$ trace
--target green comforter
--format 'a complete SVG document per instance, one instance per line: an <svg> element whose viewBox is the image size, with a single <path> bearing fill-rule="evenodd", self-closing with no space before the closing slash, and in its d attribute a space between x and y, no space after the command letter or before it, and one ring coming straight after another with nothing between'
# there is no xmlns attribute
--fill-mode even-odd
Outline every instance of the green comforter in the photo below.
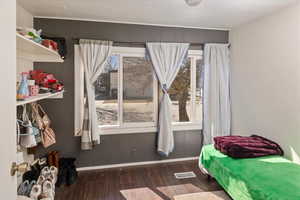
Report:
<svg viewBox="0 0 300 200"><path fill-rule="evenodd" d="M234 159L223 154L212 146L214 145L208 145L203 147L199 162L218 182L231 196L235 200L300 200L300 165L292 163L292 162L280 156L271 156L247 159Z"/></svg>

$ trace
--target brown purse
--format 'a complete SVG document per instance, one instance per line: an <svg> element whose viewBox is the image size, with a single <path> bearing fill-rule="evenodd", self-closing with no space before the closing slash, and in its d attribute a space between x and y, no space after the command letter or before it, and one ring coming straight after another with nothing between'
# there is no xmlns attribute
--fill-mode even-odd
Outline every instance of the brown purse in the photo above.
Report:
<svg viewBox="0 0 300 200"><path fill-rule="evenodd" d="M36 103L33 103L31 104L33 112L32 113L33 116L32 117L36 122L38 126L41 130L48 126L50 126L51 121L50 120L49 118L41 106L42 105L40 105Z"/></svg>
<svg viewBox="0 0 300 200"><path fill-rule="evenodd" d="M53 129L49 128L51 127L47 127L43 130L42 135L42 143L45 148L46 148L56 143L55 133L54 133Z"/></svg>
<svg viewBox="0 0 300 200"><path fill-rule="evenodd" d="M42 143L45 148L46 148L56 143L55 133L54 133L53 129L50 128L50 124L51 122L49 118L41 106L42 105L40 105L36 103L33 103L31 104L32 108L32 118L34 119L38 126L41 131Z"/></svg>

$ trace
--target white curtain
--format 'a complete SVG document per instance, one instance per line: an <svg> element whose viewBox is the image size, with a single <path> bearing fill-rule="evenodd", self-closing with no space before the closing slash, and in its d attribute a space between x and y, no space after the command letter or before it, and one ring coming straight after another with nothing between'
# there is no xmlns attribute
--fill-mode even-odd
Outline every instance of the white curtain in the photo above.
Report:
<svg viewBox="0 0 300 200"><path fill-rule="evenodd" d="M172 103L169 96L168 91L178 72L181 66L184 62L186 58L189 46L189 44L169 43L147 43L147 49L150 57L157 77L160 83L160 85L163 91L163 95L160 103L158 128L159 126L158 139L158 152L166 156L173 151L174 147L174 138L172 126L172 108L171 110Z"/></svg>
<svg viewBox="0 0 300 200"><path fill-rule="evenodd" d="M204 79L203 102L203 113L204 117L203 124L204 144L213 144L213 138L217 136L225 136L230 135L231 127L231 107L230 98L229 75L229 67L230 63L229 54L229 44L206 44L204 50Z"/></svg>
<svg viewBox="0 0 300 200"><path fill-rule="evenodd" d="M75 74L74 78L75 82L74 81L75 86L74 91L75 95L74 100L74 110L75 114L74 119L74 136L80 136L82 135L82 131L84 115L84 89L85 85L84 80L84 68L82 62L79 48L79 44L75 44L74 47L74 68Z"/></svg>
<svg viewBox="0 0 300 200"><path fill-rule="evenodd" d="M81 148L84 150L88 150L93 148L93 145L100 143L100 136L98 130L97 116L95 102L95 91L94 84L100 74L103 70L112 51L112 41L85 40L81 39L79 42L79 47L81 59L82 63L84 67L85 81L85 96L86 98L84 111L83 126L81 132Z"/></svg>

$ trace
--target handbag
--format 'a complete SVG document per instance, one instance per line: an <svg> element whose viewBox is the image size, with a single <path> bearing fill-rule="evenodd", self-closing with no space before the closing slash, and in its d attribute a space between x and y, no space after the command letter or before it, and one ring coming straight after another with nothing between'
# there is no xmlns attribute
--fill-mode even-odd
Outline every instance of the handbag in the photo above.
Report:
<svg viewBox="0 0 300 200"><path fill-rule="evenodd" d="M42 139L40 131L33 123L32 130L33 128L33 135L35 136L36 142L37 144L42 142Z"/></svg>
<svg viewBox="0 0 300 200"><path fill-rule="evenodd" d="M20 145L26 148L29 148L37 146L37 143L35 137L35 132L33 128L32 124L28 117L26 109L26 105L23 105L23 109L22 120L18 120L19 124L20 123L18 127L19 127L19 131L16 132L19 134L17 138L20 138L18 139Z"/></svg>
<svg viewBox="0 0 300 200"><path fill-rule="evenodd" d="M43 130L44 128L43 120L42 119L38 112L36 105L37 104L32 103L31 105L32 109L32 118L35 123L40 130Z"/></svg>
<svg viewBox="0 0 300 200"><path fill-rule="evenodd" d="M32 133L31 133L35 138L36 144L37 144L42 142L41 133L40 135L40 130L33 125L29 125L25 123L25 122L21 120L17 120L17 144L20 144L21 139L21 135L22 137L30 135L25 131L31 128L32 129Z"/></svg>
<svg viewBox="0 0 300 200"><path fill-rule="evenodd" d="M46 148L56 143L55 133L54 133L53 129L49 128L51 127L47 127L43 130L42 135L42 143L45 148Z"/></svg>
<svg viewBox="0 0 300 200"><path fill-rule="evenodd" d="M36 123L39 129L42 130L47 126L50 126L50 122L51 122L49 118L43 109L40 105L36 103L33 103L31 104L32 108L32 117ZM42 113L42 117L41 115Z"/></svg>
<svg viewBox="0 0 300 200"><path fill-rule="evenodd" d="M32 108L32 124L34 135L36 139L37 144L38 143L41 143L42 141L41 131L39 123L37 123L37 119L33 116L36 116L33 114L34 112ZM41 127L43 126L41 122L40 125L41 123ZM42 122L42 120L39 121Z"/></svg>
<svg viewBox="0 0 300 200"><path fill-rule="evenodd" d="M49 118L43 109L39 104L35 103L33 103L32 105L31 103L32 109L32 115L34 120L38 126L41 132L41 141L44 147L46 148L56 143L55 133L54 133L53 129L50 128L50 124L51 122Z"/></svg>

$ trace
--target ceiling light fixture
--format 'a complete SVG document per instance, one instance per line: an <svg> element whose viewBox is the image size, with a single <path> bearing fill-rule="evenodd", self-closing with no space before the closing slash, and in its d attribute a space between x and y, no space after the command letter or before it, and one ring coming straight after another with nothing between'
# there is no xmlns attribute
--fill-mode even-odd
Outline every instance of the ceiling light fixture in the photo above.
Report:
<svg viewBox="0 0 300 200"><path fill-rule="evenodd" d="M185 1L187 4L188 5L192 7L199 5L202 1L203 0L185 0Z"/></svg>

